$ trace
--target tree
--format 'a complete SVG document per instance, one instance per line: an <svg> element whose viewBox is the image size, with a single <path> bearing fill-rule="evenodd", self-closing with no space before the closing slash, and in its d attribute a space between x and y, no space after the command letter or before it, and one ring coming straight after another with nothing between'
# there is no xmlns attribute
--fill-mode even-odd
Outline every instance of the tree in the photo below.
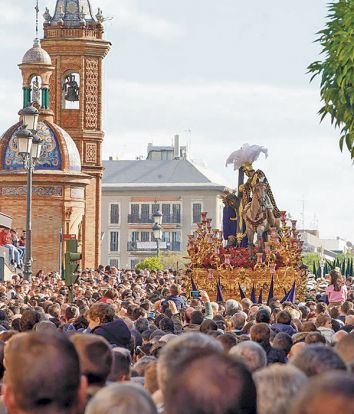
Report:
<svg viewBox="0 0 354 414"><path fill-rule="evenodd" d="M161 262L159 257L150 257L146 258L136 266L136 270L159 270L163 270L164 267L162 263Z"/></svg>
<svg viewBox="0 0 354 414"><path fill-rule="evenodd" d="M329 11L328 20L324 29L319 32L319 37L316 41L320 43L325 60L313 62L308 68L309 72L313 74L311 81L317 76L321 77L320 90L321 98L323 105L320 110L321 122L328 114L331 119L331 123L340 129L340 134L339 145L342 152L344 144L349 151L353 160L354 156L354 0L339 0L335 3L329 3Z"/></svg>
<svg viewBox="0 0 354 414"><path fill-rule="evenodd" d="M187 254L188 253L178 253L169 251L169 252L162 254L160 258L163 265L165 269L171 269L175 270L183 268L189 263L189 259L186 258Z"/></svg>

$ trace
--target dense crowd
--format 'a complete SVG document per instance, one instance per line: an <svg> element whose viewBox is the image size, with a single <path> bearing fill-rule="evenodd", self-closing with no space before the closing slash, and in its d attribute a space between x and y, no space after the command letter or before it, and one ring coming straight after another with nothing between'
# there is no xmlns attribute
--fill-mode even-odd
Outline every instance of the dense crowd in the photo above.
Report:
<svg viewBox="0 0 354 414"><path fill-rule="evenodd" d="M338 271L332 271L328 281L327 296L315 295L302 302L281 302L273 297L268 304L254 304L248 298L241 301L229 299L222 303L212 302L206 291L200 291L198 298L189 295L190 271L118 271L115 267L101 267L95 271L83 270L73 288L75 300L70 304L68 288L58 274L38 272L30 283L18 275L0 285L0 375L2 382L0 412L27 414L33 413L58 414L64 413L167 414L314 414L354 413L354 315L353 302L348 294L352 289L352 279L345 281Z"/></svg>

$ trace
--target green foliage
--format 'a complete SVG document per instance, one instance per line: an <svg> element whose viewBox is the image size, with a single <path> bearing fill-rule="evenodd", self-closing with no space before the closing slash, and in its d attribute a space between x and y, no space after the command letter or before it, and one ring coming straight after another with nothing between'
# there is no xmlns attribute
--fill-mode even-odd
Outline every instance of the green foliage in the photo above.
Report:
<svg viewBox="0 0 354 414"><path fill-rule="evenodd" d="M189 262L190 261L184 257L188 255L186 254L169 251L169 252L162 254L160 258L162 263L164 267L164 269L174 269L172 270L183 269Z"/></svg>
<svg viewBox="0 0 354 414"><path fill-rule="evenodd" d="M303 263L307 266L310 271L312 272L314 263L316 268L317 267L319 266L320 255L317 253L310 253L305 255L304 255L302 259Z"/></svg>
<svg viewBox="0 0 354 414"><path fill-rule="evenodd" d="M136 270L144 270L146 269L151 271L152 270L162 270L165 268L164 267L159 257L150 257L146 258L136 266Z"/></svg>
<svg viewBox="0 0 354 414"><path fill-rule="evenodd" d="M354 0L338 0L338 2L329 4L329 13L326 27L318 33L320 37L316 40L322 47L322 53L325 58L321 61L315 61L308 67L309 73L312 73L311 81L317 76L321 77L320 89L321 97L323 105L319 112L322 121L327 115L331 117L331 123L340 129L340 135L339 144L341 152L344 146L344 144L349 151L353 160L354 156Z"/></svg>

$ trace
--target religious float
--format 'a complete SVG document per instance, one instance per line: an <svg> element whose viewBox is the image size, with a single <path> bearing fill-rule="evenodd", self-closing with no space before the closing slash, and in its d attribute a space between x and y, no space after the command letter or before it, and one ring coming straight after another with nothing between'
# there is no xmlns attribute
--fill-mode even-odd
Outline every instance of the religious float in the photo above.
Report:
<svg viewBox="0 0 354 414"><path fill-rule="evenodd" d="M268 181L262 170L254 170L252 163L257 160L262 151L267 157L267 150L263 147L245 144L241 149L231 154L226 163L234 163L234 169L239 171L238 191L226 191L223 198L224 205L223 216L223 229L212 228L212 220L205 211L201 215L201 221L193 235L189 235L187 251L192 271L191 290L206 290L213 301L216 296L218 302L233 298L239 300L246 297L257 303L267 303L271 297L291 301L303 299L306 285L307 268L303 265L301 260L302 244L296 225L296 220L288 220L286 212L278 209ZM247 179L244 184L245 174Z"/></svg>

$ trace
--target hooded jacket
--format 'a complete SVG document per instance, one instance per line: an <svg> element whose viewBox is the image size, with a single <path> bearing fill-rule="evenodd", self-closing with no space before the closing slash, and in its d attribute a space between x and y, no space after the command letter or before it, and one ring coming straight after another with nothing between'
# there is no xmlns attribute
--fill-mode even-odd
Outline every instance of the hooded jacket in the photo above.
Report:
<svg viewBox="0 0 354 414"><path fill-rule="evenodd" d="M91 333L93 334L102 336L113 346L129 348L131 337L131 332L122 319L117 319L113 321L99 326L93 329Z"/></svg>

